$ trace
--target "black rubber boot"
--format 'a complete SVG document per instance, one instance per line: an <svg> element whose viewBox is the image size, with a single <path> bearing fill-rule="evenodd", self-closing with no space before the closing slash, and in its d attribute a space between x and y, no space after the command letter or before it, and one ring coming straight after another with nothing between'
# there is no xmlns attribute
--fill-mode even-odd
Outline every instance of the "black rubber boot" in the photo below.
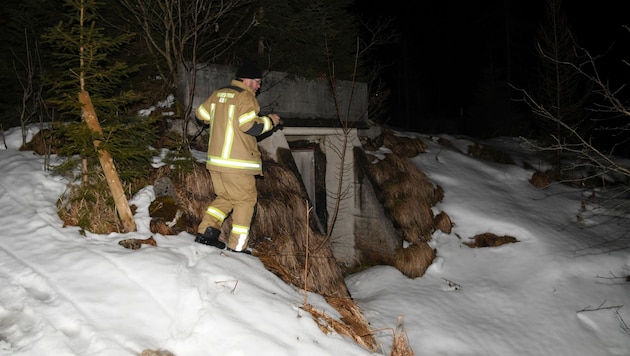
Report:
<svg viewBox="0 0 630 356"><path fill-rule="evenodd" d="M232 249L228 247L227 250L231 252L242 253L249 254L247 255L252 255L252 254L251 250L247 249L246 249L239 251Z"/></svg>
<svg viewBox="0 0 630 356"><path fill-rule="evenodd" d="M203 234L198 233L196 236L195 241L196 242L215 247L220 249L224 249L227 245L225 243L219 240L219 238L221 231L215 228L208 227Z"/></svg>

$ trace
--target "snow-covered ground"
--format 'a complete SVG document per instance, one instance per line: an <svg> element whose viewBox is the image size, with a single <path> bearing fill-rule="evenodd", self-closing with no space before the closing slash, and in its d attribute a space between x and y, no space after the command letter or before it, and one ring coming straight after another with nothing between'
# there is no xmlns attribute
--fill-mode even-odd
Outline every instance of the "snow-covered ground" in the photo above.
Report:
<svg viewBox="0 0 630 356"><path fill-rule="evenodd" d="M146 187L129 202L138 206L136 217L137 233L82 236L77 227L63 227L54 206L67 183L43 170L43 158L28 151L18 151L22 136L18 127L5 132L7 149L0 143L0 355L139 355L144 349L167 350L178 356L388 355L393 331L399 316L403 317L405 332L416 355L589 355L630 355L630 215L627 208L629 195L611 200L612 190L585 191L556 183L544 190L534 188L528 181L533 171L522 169L522 161L544 166L517 138L494 139L492 143L512 153L519 165L505 165L484 161L438 145L426 135L429 151L412 160L445 191L445 199L434 208L447 213L455 225L451 234L435 232L432 242L438 256L424 276L411 280L390 266L374 267L349 277L346 283L383 347L373 354L338 334L325 335L300 307L304 301L303 292L282 282L265 268L256 257L222 251L193 243L193 235L162 236L149 231L148 205L154 197L152 187ZM492 248L470 248L463 244L470 237L485 232L516 237L520 242ZM146 238L152 235L159 246L131 250L120 247L117 242L126 238ZM318 296L310 294L307 301L332 316L337 313ZM470 139L443 136L465 152Z"/></svg>

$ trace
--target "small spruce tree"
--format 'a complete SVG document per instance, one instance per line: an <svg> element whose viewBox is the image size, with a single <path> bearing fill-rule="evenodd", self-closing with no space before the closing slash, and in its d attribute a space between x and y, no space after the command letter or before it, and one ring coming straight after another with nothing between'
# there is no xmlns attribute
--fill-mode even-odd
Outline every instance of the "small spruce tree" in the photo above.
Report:
<svg viewBox="0 0 630 356"><path fill-rule="evenodd" d="M116 60L116 56L130 41L134 34L106 34L104 29L96 25L98 17L97 10L99 3L94 0L65 0L65 19L44 33L42 37L43 43L50 46L52 55L52 66L46 79L47 88L46 103L55 108L62 122L55 126L56 136L61 138L63 146L58 148L58 154L69 158L56 171L62 172L75 166L77 157L87 160L87 166L82 170L90 172L98 165L98 153L93 144L95 138L101 141L99 148L108 151L114 158L123 181L141 176L150 164L152 155L149 146L154 139L153 120L127 114L129 107L142 99L134 90L124 90L126 78L139 69L139 66L129 66L125 62ZM103 137L97 137L81 120L81 106L77 98L78 93L83 90L88 91L103 129Z"/></svg>
<svg viewBox="0 0 630 356"><path fill-rule="evenodd" d="M54 169L57 173L73 175L80 162L83 185L72 185L66 196L62 197L59 214L66 224L75 225L96 233L106 233L121 230L113 200L107 188L106 180L98 157L105 150L114 160L122 184L130 188L130 194L134 188L131 183L147 175L153 155L149 145L155 140L153 121L126 114L131 105L141 99L134 91L122 89L126 78L139 68L116 60L116 54L130 42L131 34L107 34L105 29L97 26L97 8L99 4L94 0L65 0L65 19L44 33L42 39L44 44L50 46L53 64L46 79L48 105L56 108L61 122L55 125L54 132L62 144L57 150L58 155L67 159ZM103 133L92 130L82 119L82 110L78 94L88 91ZM98 140L98 147L93 143Z"/></svg>

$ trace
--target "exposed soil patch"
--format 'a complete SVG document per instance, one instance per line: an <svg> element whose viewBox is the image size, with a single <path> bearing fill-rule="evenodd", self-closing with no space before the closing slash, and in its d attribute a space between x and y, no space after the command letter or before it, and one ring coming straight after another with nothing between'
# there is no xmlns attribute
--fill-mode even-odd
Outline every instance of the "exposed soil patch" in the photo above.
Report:
<svg viewBox="0 0 630 356"><path fill-rule="evenodd" d="M509 243L515 243L519 241L511 236L503 235L505 236L500 236L490 233L482 233L484 234L479 234L473 237L473 242L464 242L464 244L472 248L491 247L495 247L503 245Z"/></svg>

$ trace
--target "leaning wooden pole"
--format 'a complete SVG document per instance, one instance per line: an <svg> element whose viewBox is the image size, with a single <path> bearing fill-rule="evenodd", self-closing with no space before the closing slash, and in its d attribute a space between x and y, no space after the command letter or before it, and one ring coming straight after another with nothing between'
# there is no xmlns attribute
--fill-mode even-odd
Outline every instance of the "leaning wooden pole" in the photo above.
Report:
<svg viewBox="0 0 630 356"><path fill-rule="evenodd" d="M136 231L136 225L129 205L111 156L108 151L97 148L100 144L100 140L96 139L93 143L99 154L99 160L102 167L115 203L118 214L124 227L127 232ZM82 90L79 94L79 99L82 109L82 118L89 128L98 135L102 135L102 130L88 92Z"/></svg>

